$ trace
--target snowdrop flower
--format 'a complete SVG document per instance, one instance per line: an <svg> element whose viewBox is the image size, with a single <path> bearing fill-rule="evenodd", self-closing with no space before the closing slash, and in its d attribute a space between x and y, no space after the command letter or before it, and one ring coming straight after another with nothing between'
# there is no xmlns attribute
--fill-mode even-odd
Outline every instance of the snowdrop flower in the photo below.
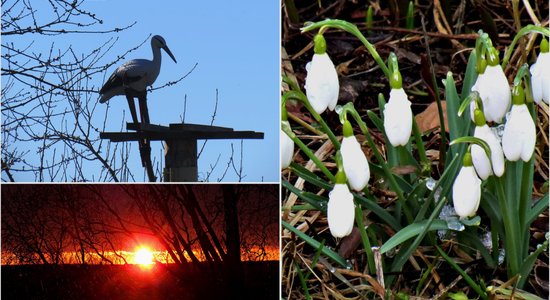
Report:
<svg viewBox="0 0 550 300"><path fill-rule="evenodd" d="M507 159L511 161L517 161L520 157L525 162L529 161L534 151L536 139L536 130L534 122L528 109L524 102L525 96L523 89L520 85L514 87L513 92L513 105L508 119L505 125L502 141L502 145L503 151Z"/></svg>
<svg viewBox="0 0 550 300"><path fill-rule="evenodd" d="M348 186L344 183L336 183L329 195L329 199L327 211L327 216L329 228L331 233L334 237L341 238L350 234L352 230L354 221L354 207L353 196L349 190Z"/></svg>
<svg viewBox="0 0 550 300"><path fill-rule="evenodd" d="M344 169L343 170L342 156L339 150L336 155L336 160L338 167L338 171L336 175L336 182L333 189L329 194L329 200L327 210L327 218L330 231L333 236L339 238L349 235L352 230L355 218L354 217L354 210L355 208L352 195L346 183L347 178Z"/></svg>
<svg viewBox="0 0 550 300"><path fill-rule="evenodd" d="M354 135L352 127L349 121L345 120L343 127L343 131L344 137L341 146L341 151L343 163L343 167L350 186L353 190L360 191L367 185L370 177L370 171L367 159L361 148L361 146Z"/></svg>
<svg viewBox="0 0 550 300"><path fill-rule="evenodd" d="M282 130L283 127L287 127L290 128L290 123L286 120L282 120L281 123L280 138L281 168L284 169L288 167L292 161L293 156L294 152L294 143L290 137Z"/></svg>
<svg viewBox="0 0 550 300"><path fill-rule="evenodd" d="M477 145L472 145L471 153L473 164L478 175L483 180L487 179L489 176L494 174L499 177L503 175L504 171L504 158L503 151L497 137L495 136L493 132L486 123L482 110L476 109L474 113L476 126L473 136L485 141L489 145L491 157L491 162L489 159L483 148Z"/></svg>
<svg viewBox="0 0 550 300"><path fill-rule="evenodd" d="M540 46L540 53L535 63L530 67L532 90L534 101L538 104L541 99L547 104L549 103L550 95L550 59L549 44L545 37L543 38Z"/></svg>
<svg viewBox="0 0 550 300"><path fill-rule="evenodd" d="M478 177L472 164L472 157L469 150L464 154L463 162L463 166L460 170L453 184L452 191L454 208L457 214L461 219L473 216L476 214L480 202L481 190L481 181Z"/></svg>
<svg viewBox="0 0 550 300"><path fill-rule="evenodd" d="M486 51L488 51L488 60L480 62L482 63L481 71L474 85L471 90L478 92L483 104L483 110L485 117L488 122L496 122L500 123L508 110L509 110L511 101L511 95L509 85L506 77L499 63L498 53L494 47L492 47ZM474 114L475 104L471 102L470 110L473 122L474 120ZM485 63L487 64L485 68Z"/></svg>
<svg viewBox="0 0 550 300"><path fill-rule="evenodd" d="M395 71L390 81L391 90L388 103L384 106L384 128L389 141L395 147L400 146L404 146L407 144L411 134L412 128L412 116L411 103L408 99L406 94L402 87L402 81L400 73Z"/></svg>
<svg viewBox="0 0 550 300"><path fill-rule="evenodd" d="M334 65L330 58L326 52L326 42L324 38L321 34L317 34L314 39L314 49L315 53L313 56L312 61L307 64L306 67L307 74L305 82L306 95L310 103L316 112L319 114L323 113L328 108L333 111L337 103L339 91L339 85L338 76Z"/></svg>

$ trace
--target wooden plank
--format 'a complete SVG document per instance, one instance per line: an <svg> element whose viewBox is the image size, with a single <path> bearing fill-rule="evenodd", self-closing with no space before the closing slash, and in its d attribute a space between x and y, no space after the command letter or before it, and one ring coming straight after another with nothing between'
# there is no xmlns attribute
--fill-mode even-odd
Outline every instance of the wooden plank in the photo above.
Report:
<svg viewBox="0 0 550 300"><path fill-rule="evenodd" d="M139 140L145 138L149 140L169 140L192 139L198 140L199 139L264 139L264 132L244 131L218 132L187 131L183 132L172 131L166 132L149 132L143 131L141 132L104 132L100 133L100 138L104 139L108 139L114 142L133 141Z"/></svg>
<svg viewBox="0 0 550 300"><path fill-rule="evenodd" d="M234 129L232 128L223 127L206 125L198 124L192 124L188 123L184 124L179 124L175 123L169 125L171 130L186 131L209 131L207 132L216 131L234 131Z"/></svg>
<svg viewBox="0 0 550 300"><path fill-rule="evenodd" d="M170 129L169 127L160 125L153 124L137 123L127 123L126 128L127 130L131 130L138 131L138 130L145 131L169 131Z"/></svg>

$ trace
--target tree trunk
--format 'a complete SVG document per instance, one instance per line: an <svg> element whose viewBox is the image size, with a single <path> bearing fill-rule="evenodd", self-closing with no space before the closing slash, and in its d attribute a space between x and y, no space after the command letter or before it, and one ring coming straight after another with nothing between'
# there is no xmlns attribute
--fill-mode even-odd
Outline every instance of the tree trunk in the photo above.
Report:
<svg viewBox="0 0 550 300"><path fill-rule="evenodd" d="M244 291L244 282L240 256L240 239L238 213L237 207L239 195L235 192L235 186L229 185L223 185L224 209L224 215L226 228L226 243L227 251L226 272L227 280L232 299L242 299L247 297L243 295Z"/></svg>

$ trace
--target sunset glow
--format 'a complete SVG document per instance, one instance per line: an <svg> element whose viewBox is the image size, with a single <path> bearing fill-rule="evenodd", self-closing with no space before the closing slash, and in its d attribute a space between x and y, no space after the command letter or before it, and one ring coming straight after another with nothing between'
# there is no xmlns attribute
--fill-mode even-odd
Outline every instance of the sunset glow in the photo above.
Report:
<svg viewBox="0 0 550 300"><path fill-rule="evenodd" d="M149 266L153 264L153 258L154 258L153 254L148 247L141 247L136 250L136 251L134 255L134 263L143 266Z"/></svg>

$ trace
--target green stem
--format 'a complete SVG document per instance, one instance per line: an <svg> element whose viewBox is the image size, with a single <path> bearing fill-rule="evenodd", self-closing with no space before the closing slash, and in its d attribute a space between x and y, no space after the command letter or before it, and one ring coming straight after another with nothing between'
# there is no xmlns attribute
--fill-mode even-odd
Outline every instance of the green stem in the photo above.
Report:
<svg viewBox="0 0 550 300"><path fill-rule="evenodd" d="M550 30L547 28L530 24L522 28L515 36L512 42L507 49L505 56L502 61L502 68L504 69L507 65L510 59L516 44L522 36L532 32L537 32L541 34L546 35L548 38L550 35Z"/></svg>
<svg viewBox="0 0 550 300"><path fill-rule="evenodd" d="M426 154L426 152L422 139L422 134L419 129L415 118L413 118L413 135L417 149L421 164L422 169L420 173L428 175L431 174L431 163L428 158Z"/></svg>
<svg viewBox="0 0 550 300"><path fill-rule="evenodd" d="M503 185L503 179L495 177L493 177L497 192L497 196L503 220L505 232L505 244L506 258L508 269L508 277L511 278L518 273L520 265L520 259L518 251L518 244L520 240L518 232L520 229L517 223L514 222L513 214L518 214L514 211L510 211L507 204L505 192Z"/></svg>
<svg viewBox="0 0 550 300"><path fill-rule="evenodd" d="M314 110L304 93L300 91L288 91L282 95L283 100L281 101L285 101L288 99L294 99L299 101L303 103L306 108L312 115L317 122L321 125L323 132L327 134L328 138L330 139L334 146L336 150L340 150L340 143L337 138L321 116Z"/></svg>
<svg viewBox="0 0 550 300"><path fill-rule="evenodd" d="M292 232L297 236L316 249L320 248L322 253L327 256L340 265L345 268L347 267L347 262L342 257L332 250L322 245L322 244L296 228L287 222L281 220L281 225L285 228Z"/></svg>
<svg viewBox="0 0 550 300"><path fill-rule="evenodd" d="M308 156L330 181L335 182L335 177L307 146L297 137L288 125L289 124L284 124L281 129L285 132L302 151Z"/></svg>
<svg viewBox="0 0 550 300"><path fill-rule="evenodd" d="M409 224L412 223L413 219L412 215L406 204L406 199L403 193L403 191L397 183L394 176L391 172L384 160L369 132L368 128L366 124L361 118L358 112L354 108L352 103L350 102L351 105L345 105L342 109L347 109L354 119L359 126L362 132L365 136L368 144L376 158L383 170L386 176L393 191L397 193L398 199L402 204L404 211L406 217Z"/></svg>
<svg viewBox="0 0 550 300"><path fill-rule="evenodd" d="M363 222L363 217L361 205L356 205L355 210L355 218L361 237L363 244L367 257L368 265L370 274L376 274L376 270L375 266L374 257L371 246L370 241L367 235Z"/></svg>
<svg viewBox="0 0 550 300"><path fill-rule="evenodd" d="M476 292L483 299L489 299L485 291L478 285L475 282L462 268L455 263L453 259L448 256L438 245L435 246L441 256L457 271Z"/></svg>
<svg viewBox="0 0 550 300"><path fill-rule="evenodd" d="M364 45L374 59L380 67L389 81L391 75L390 71L372 44L365 38L356 25L342 20L334 20L328 19L323 21L312 23L306 23L306 26L300 29L302 32L306 32L312 30L322 27L328 27L337 28L345 31L356 36Z"/></svg>
<svg viewBox="0 0 550 300"><path fill-rule="evenodd" d="M311 298L306 281L302 271L301 270L297 262L293 262L293 264L297 273L299 280L303 290L304 290L304 295L307 300L310 300Z"/></svg>

